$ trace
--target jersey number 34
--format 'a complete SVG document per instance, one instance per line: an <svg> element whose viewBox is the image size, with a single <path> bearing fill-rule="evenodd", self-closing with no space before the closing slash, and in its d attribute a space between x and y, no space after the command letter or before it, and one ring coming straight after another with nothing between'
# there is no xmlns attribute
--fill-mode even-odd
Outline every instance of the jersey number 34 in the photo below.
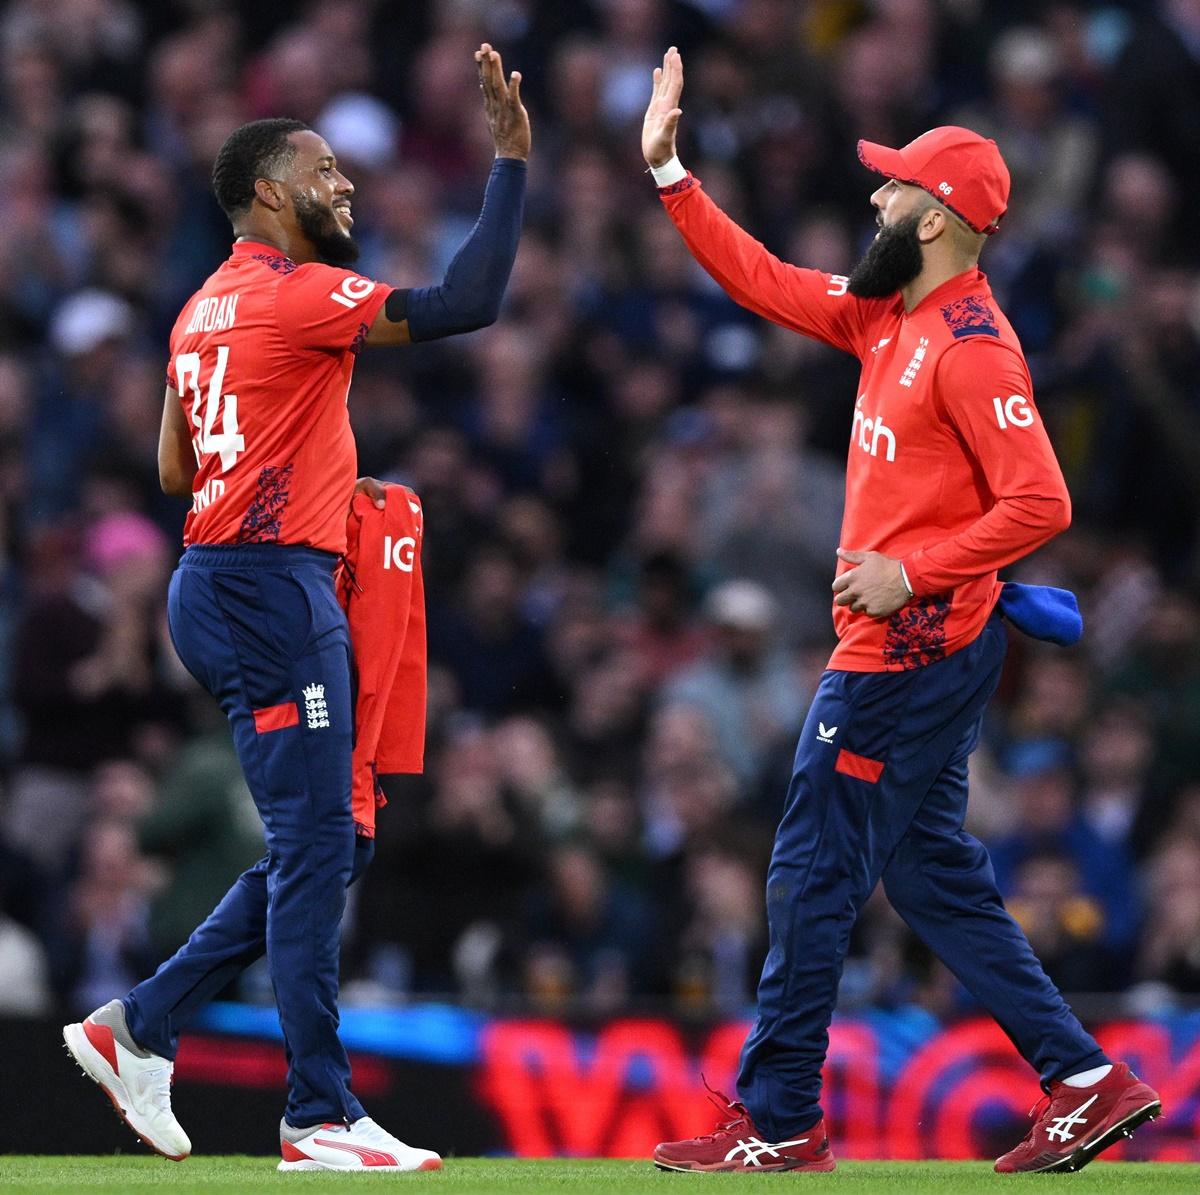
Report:
<svg viewBox="0 0 1200 1195"><path fill-rule="evenodd" d="M229 354L229 346L216 346L216 361L209 378L205 394L201 393L202 358L199 353L183 353L176 358L176 374L180 395L190 395L191 421L197 433L193 435L193 444L199 464L204 456L215 454L220 456L221 472L226 472L234 466L239 454L245 450L244 437L238 431L237 395L222 393ZM218 418L221 426L217 431Z"/></svg>

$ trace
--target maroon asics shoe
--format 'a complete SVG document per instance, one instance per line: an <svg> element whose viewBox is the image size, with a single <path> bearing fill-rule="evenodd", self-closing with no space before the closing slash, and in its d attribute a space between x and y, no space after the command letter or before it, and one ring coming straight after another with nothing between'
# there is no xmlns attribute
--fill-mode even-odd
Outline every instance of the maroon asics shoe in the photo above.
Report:
<svg viewBox="0 0 1200 1195"><path fill-rule="evenodd" d="M1161 1115L1161 1102L1157 1093L1133 1074L1125 1063L1118 1062L1104 1079L1089 1087L1073 1087L1060 1082L1051 1082L1049 1093L1030 1111L1035 1121L1026 1137L1019 1145L996 1161L995 1170L1000 1173L1078 1171L1100 1153L1123 1137L1130 1137L1136 1127Z"/></svg>
<svg viewBox="0 0 1200 1195"><path fill-rule="evenodd" d="M828 1141L823 1120L790 1139L777 1142L767 1141L753 1123L745 1106L709 1088L710 1096L726 1118L714 1132L687 1140L657 1144L653 1156L654 1164L661 1169L676 1171L764 1172L769 1171L834 1171L836 1163Z"/></svg>

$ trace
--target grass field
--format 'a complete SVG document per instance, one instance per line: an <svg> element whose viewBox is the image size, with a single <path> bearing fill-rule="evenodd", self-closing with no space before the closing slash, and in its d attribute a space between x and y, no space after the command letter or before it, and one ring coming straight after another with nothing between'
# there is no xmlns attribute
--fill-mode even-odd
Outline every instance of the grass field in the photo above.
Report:
<svg viewBox="0 0 1200 1195"><path fill-rule="evenodd" d="M886 1195L972 1195L976 1192L1001 1192L1012 1186L1051 1185L1057 1195L1093 1192L1200 1192L1200 1165L1096 1163L1076 1175L997 1177L987 1162L927 1162L843 1163L833 1174L693 1175L659 1172L647 1162L600 1160L449 1159L444 1170L429 1174L356 1176L303 1173L278 1174L274 1158L230 1157L193 1158L179 1165L148 1157L36 1157L0 1156L0 1193L132 1192L157 1186L175 1195L195 1195L274 1188L302 1188L307 1192L345 1192L350 1184L397 1184L455 1195L537 1195L542 1192L613 1192L622 1195L679 1195L693 1190L779 1189L808 1184L843 1195L880 1192Z"/></svg>

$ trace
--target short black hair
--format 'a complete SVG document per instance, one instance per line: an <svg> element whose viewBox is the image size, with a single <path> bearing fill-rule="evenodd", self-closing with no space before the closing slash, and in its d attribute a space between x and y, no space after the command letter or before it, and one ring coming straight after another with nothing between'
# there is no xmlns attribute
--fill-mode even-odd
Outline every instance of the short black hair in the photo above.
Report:
<svg viewBox="0 0 1200 1195"><path fill-rule="evenodd" d="M260 178L276 177L290 166L295 150L288 139L291 133L308 130L310 126L299 120L288 118L268 118L241 125L226 139L215 160L212 175L212 187L219 204L231 221L248 210L253 200L255 181Z"/></svg>

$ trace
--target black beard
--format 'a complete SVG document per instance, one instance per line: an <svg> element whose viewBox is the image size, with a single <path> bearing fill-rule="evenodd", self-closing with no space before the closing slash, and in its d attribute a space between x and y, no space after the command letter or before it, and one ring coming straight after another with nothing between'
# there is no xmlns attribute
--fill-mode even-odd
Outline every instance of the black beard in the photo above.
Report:
<svg viewBox="0 0 1200 1195"><path fill-rule="evenodd" d="M332 207L324 207L305 195L297 194L292 196L299 229L312 243L321 259L328 264L336 266L347 266L358 260L359 247L349 234L341 228Z"/></svg>
<svg viewBox="0 0 1200 1195"><path fill-rule="evenodd" d="M859 298L881 298L893 295L919 275L923 267L923 259L917 229L920 217L913 215L881 229L851 273L848 283L848 291Z"/></svg>

